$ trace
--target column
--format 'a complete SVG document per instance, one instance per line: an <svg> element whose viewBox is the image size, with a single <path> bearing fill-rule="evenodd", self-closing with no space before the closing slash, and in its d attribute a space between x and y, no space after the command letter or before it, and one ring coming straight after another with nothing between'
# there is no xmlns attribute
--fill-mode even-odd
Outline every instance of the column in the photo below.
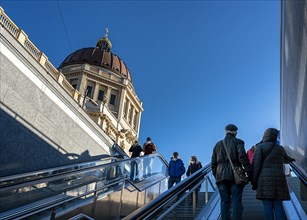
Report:
<svg viewBox="0 0 307 220"><path fill-rule="evenodd" d="M95 81L95 85L93 93L93 99L96 103L98 96L98 95L100 84L96 82Z"/></svg>

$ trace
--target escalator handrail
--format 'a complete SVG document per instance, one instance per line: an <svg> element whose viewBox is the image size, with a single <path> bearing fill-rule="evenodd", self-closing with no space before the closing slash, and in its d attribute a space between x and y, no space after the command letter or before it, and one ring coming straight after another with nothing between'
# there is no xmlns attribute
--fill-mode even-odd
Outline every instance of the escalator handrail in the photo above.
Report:
<svg viewBox="0 0 307 220"><path fill-rule="evenodd" d="M131 162L132 160L136 160L136 158L130 159L131 158L127 159L117 160L116 161L109 163L94 166L90 167L85 167L77 170L73 170L58 174L55 174L51 176L47 177L40 178L35 180L26 180L20 183L12 183L12 184L8 186L0 187L0 192L2 191L18 189L19 188L37 184L42 183L47 181L51 181L56 180L60 178L64 178L72 175L76 175L81 174L85 172L94 171L100 168L106 168L122 164ZM159 153L154 153L156 154L147 155L142 157L142 158L158 156L164 164L166 161L164 157ZM168 166L167 162L165 165L168 167ZM54 170L54 168L53 168L49 170ZM25 179L26 178L26 174L21 175L25 175ZM1 178L0 181L1 183Z"/></svg>
<svg viewBox="0 0 307 220"><path fill-rule="evenodd" d="M161 182L167 178L169 176L166 176L162 178L155 181L153 181L148 184L146 184L146 186L142 188L139 188L134 182L129 179L127 180L136 190L140 192L146 190L160 182ZM131 192L133 192L129 190L129 189L127 190Z"/></svg>
<svg viewBox="0 0 307 220"><path fill-rule="evenodd" d="M28 178L31 176L36 176L41 175L45 173L54 172L58 172L58 171L76 167L80 167L84 166L84 167L90 164L96 163L100 163L104 161L105 160L113 160L117 158L111 156L109 157L104 158L101 160L97 160L93 161L85 162L74 164L63 166L62 166L51 168L41 170L33 171L25 173L17 174L9 176L0 177L0 183L3 182L12 181L17 179ZM63 173L65 173L64 171Z"/></svg>
<svg viewBox="0 0 307 220"><path fill-rule="evenodd" d="M292 161L289 165L291 166L291 170L296 174L304 185L307 186L307 178L301 171L297 166L298 165L295 165Z"/></svg>
<svg viewBox="0 0 307 220"><path fill-rule="evenodd" d="M122 158L126 158L129 157L125 151L115 142L114 143L112 146L113 151L114 150L122 156L124 157Z"/></svg>
<svg viewBox="0 0 307 220"><path fill-rule="evenodd" d="M205 166L193 174L162 194L141 208L133 212L124 218L124 219L128 220L129 219L134 220L139 219L143 219L156 212L157 212L160 207L164 204L165 204L173 198L183 193L188 189L192 187L195 184L203 179L211 170L211 165L210 163Z"/></svg>
<svg viewBox="0 0 307 220"><path fill-rule="evenodd" d="M120 182L124 182L128 179L126 178L124 178L107 185L103 185L103 186L77 196L76 196L69 198L65 198L60 201L51 202L47 204L42 204L41 207L30 208L30 209L17 212L13 213L10 217L10 219L12 218L16 219L14 218L22 219L41 212L44 211L49 210L56 207L61 205L78 199L85 196L90 195L96 192L100 191L105 188L107 188L113 185L119 184Z"/></svg>

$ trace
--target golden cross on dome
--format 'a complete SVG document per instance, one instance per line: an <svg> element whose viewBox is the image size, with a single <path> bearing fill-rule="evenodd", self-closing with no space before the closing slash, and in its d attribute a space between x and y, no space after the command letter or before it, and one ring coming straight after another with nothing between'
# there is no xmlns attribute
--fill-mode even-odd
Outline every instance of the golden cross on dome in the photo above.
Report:
<svg viewBox="0 0 307 220"><path fill-rule="evenodd" d="M106 29L106 32L104 36L106 39L108 36L108 32L109 34L108 26Z"/></svg>

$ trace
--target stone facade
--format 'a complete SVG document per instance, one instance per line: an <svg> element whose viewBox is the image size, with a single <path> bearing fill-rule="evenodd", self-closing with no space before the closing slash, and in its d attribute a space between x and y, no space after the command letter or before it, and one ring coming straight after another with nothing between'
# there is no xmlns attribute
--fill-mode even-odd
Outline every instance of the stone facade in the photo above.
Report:
<svg viewBox="0 0 307 220"><path fill-rule="evenodd" d="M47 57L42 53L30 42L25 34L4 14L3 9L0 8L0 21L2 25L0 29L1 38L0 43L0 147L0 176L4 176L82 162L96 160L111 154L110 149L114 142L91 118L80 106L80 95L50 63Z"/></svg>
<svg viewBox="0 0 307 220"><path fill-rule="evenodd" d="M111 51L112 45L107 36L108 31L104 37L99 39L95 47L92 47L80 49L68 55L59 67L59 71L63 74L68 82L78 91L81 96L80 100L80 104L95 122L127 153L134 140L138 139L140 125L141 113L143 112L142 103L137 96L133 86L131 74L125 63L116 55Z"/></svg>
<svg viewBox="0 0 307 220"><path fill-rule="evenodd" d="M93 65L93 63L78 63L61 66L60 71L49 62L48 57L37 48L29 39L25 32L19 29L0 7L0 32L1 36L0 45L0 145L0 176L4 176L87 161L96 160L112 154L111 147L115 143L121 146L127 153L130 146L134 140L138 138L142 109L142 102L138 99L133 86L130 73L123 61L110 51L112 45L110 41L104 37L98 40L97 46L106 49L107 59L102 66Z"/></svg>

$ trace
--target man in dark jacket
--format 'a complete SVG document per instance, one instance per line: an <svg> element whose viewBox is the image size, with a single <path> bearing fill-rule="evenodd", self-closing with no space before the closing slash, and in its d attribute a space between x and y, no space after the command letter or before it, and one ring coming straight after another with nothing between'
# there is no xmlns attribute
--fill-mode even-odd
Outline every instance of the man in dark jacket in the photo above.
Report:
<svg viewBox="0 0 307 220"><path fill-rule="evenodd" d="M233 171L224 148L223 140L220 140L214 147L212 156L211 161L211 165L213 174L216 180L217 187L218 187L221 199L221 214L222 220L227 220L231 219L230 210L230 203L232 203L232 219L241 220L243 211L242 198L243 188L236 185L234 181ZM249 160L244 147L244 142L241 140L236 138L238 128L232 124L228 124L225 128L226 135L224 139L224 142L229 153L231 159L234 166L241 166L243 165L247 173L250 173L251 167Z"/></svg>
<svg viewBox="0 0 307 220"><path fill-rule="evenodd" d="M169 176L168 185L168 189L170 189L175 183L177 184L181 181L181 177L185 172L185 167L183 162L179 157L178 152L174 152L172 157L169 163L168 172Z"/></svg>
<svg viewBox="0 0 307 220"><path fill-rule="evenodd" d="M274 214L276 219L280 220L285 219L284 214L282 202L284 200L290 200L290 197L283 166L284 163L289 163L295 161L295 160L287 155L283 147L275 143L277 139L278 133L278 129L270 128L265 131L263 136L262 143L258 144L254 155L252 164L253 170L253 177L252 182L253 190L257 189L256 198L262 200L264 208L265 219L274 219Z"/></svg>
<svg viewBox="0 0 307 220"><path fill-rule="evenodd" d="M142 148L137 140L135 140L133 145L130 147L129 151L131 154L131 158L134 158L139 157L141 152L143 152ZM138 164L137 160L133 160L135 161L131 161L131 169L130 178L133 182L134 180L138 181L139 180L138 177L139 174L138 169Z"/></svg>

